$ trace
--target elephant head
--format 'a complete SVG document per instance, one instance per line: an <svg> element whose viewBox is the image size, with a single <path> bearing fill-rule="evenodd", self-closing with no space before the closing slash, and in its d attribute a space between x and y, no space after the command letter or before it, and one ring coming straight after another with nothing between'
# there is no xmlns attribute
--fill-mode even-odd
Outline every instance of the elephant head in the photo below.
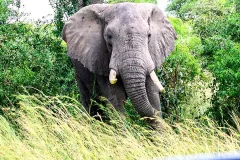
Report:
<svg viewBox="0 0 240 160"><path fill-rule="evenodd" d="M149 101L146 91L146 77L150 76L157 87L161 90L163 90L154 70L159 67L174 48L174 42L176 38L176 33L164 14L158 7L152 4L119 3L120 4L97 4L88 6L82 9L73 15L64 26L63 33L63 39L67 42L68 50L68 56L79 61L92 72L98 74L108 76L111 84L116 83L118 75L122 79L125 90L133 105L140 115L145 116L154 116L154 110Z"/></svg>

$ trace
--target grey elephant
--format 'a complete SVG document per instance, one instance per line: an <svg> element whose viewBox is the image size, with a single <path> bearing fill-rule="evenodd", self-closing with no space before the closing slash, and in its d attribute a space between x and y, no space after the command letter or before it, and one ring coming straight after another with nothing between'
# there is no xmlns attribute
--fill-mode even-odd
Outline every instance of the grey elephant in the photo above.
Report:
<svg viewBox="0 0 240 160"><path fill-rule="evenodd" d="M157 113L161 113L159 91L165 91L157 77L155 70L162 65L164 60L174 48L174 42L176 38L176 33L164 14L156 5L150 4L120 3L118 4L95 4L83 8L73 15L66 23L63 30L63 40L67 43L68 53L67 53L70 58L75 69L76 77L83 104L87 111L89 111L90 99L100 96L106 97L113 105L117 110L124 114L124 102L128 96L135 109L141 116L154 117Z"/></svg>

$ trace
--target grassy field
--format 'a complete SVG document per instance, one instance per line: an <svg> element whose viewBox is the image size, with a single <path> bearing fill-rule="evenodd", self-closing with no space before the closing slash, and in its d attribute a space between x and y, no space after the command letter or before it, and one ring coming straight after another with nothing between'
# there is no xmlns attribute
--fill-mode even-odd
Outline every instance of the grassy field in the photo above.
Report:
<svg viewBox="0 0 240 160"><path fill-rule="evenodd" d="M162 133L152 130L147 127L142 127L131 121L122 119L116 112L112 111L111 107L106 108L109 114L109 119L106 123L96 120L89 116L83 111L82 107L76 100L66 97L50 97L42 94L36 95L26 95L18 95L18 104L15 110L3 108L4 116L0 116L0 155L1 159L7 159L11 160L16 159L30 160L39 159L43 160L58 159L102 159L106 160L111 159L149 159L159 157L164 157L176 155L181 155L201 153L213 153L240 150L240 131L232 128L220 128L212 121L208 119L202 119L200 123L190 120L186 120L181 123L177 123L169 125L169 122L164 123L165 129ZM236 125L240 123L239 119L235 116Z"/></svg>

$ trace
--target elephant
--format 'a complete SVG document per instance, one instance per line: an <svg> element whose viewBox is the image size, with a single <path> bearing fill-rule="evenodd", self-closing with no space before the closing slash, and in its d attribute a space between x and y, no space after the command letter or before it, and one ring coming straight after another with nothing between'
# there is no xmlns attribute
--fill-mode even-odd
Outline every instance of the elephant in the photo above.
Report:
<svg viewBox="0 0 240 160"><path fill-rule="evenodd" d="M65 24L62 33L63 40L67 43L67 54L70 58L75 70L76 78L83 105L87 111L90 111L91 97L96 99L100 96L106 97L110 103L114 106L117 111L124 115L125 111L124 105L124 101L129 98L133 106L140 116L145 117L161 117L161 112L160 97L159 92L165 91L156 74L156 70L161 66L165 59L174 48L174 43L177 37L175 31L165 15L156 5L145 3L132 3L126 2L115 4L94 4L83 8L69 18Z"/></svg>

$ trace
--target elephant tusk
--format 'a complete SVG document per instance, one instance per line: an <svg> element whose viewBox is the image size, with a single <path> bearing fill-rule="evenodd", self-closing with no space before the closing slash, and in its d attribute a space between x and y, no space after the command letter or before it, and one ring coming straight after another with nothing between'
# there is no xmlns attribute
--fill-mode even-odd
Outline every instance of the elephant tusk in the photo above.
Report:
<svg viewBox="0 0 240 160"><path fill-rule="evenodd" d="M115 72L112 68L110 71L109 78L109 80L111 84L115 84L117 81L116 74L116 70Z"/></svg>
<svg viewBox="0 0 240 160"><path fill-rule="evenodd" d="M154 70L150 73L150 76L153 82L158 88L161 93L164 93L165 91L165 90L158 78Z"/></svg>

